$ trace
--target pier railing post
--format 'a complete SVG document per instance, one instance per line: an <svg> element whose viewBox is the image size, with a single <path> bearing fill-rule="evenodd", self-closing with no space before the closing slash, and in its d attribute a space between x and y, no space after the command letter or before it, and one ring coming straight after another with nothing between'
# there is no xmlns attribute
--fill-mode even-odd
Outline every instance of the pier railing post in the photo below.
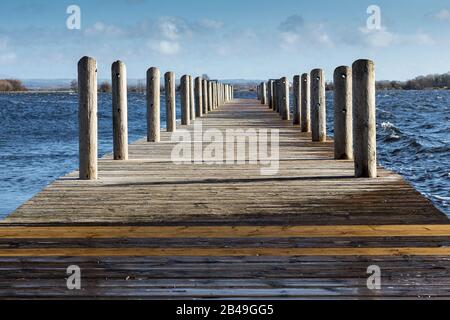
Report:
<svg viewBox="0 0 450 320"><path fill-rule="evenodd" d="M128 160L128 131L127 108L127 78L126 67L124 63L120 61L117 61L113 63L111 71L112 73L112 94L113 128L113 152L114 160Z"/></svg>
<svg viewBox="0 0 450 320"><path fill-rule="evenodd" d="M212 97L213 95L212 104L212 108L214 111L217 107L217 89L216 82L212 82Z"/></svg>
<svg viewBox="0 0 450 320"><path fill-rule="evenodd" d="M210 113L213 109L213 86L211 81L209 79L208 82L208 110Z"/></svg>
<svg viewBox="0 0 450 320"><path fill-rule="evenodd" d="M219 107L219 85L217 81L213 84L215 84L215 109L218 109Z"/></svg>
<svg viewBox="0 0 450 320"><path fill-rule="evenodd" d="M353 159L353 149L352 100L352 71L350 67L342 66L335 69L334 76L334 153L335 159L345 159L349 160Z"/></svg>
<svg viewBox="0 0 450 320"><path fill-rule="evenodd" d="M278 98L277 85L277 80L273 80L272 100L272 109L273 111L277 111Z"/></svg>
<svg viewBox="0 0 450 320"><path fill-rule="evenodd" d="M268 103L269 109L272 109L273 107L273 80L269 80L268 83Z"/></svg>
<svg viewBox="0 0 450 320"><path fill-rule="evenodd" d="M266 84L265 82L262 82L260 86L261 90L261 104L266 105L267 101L267 97L266 95L267 91Z"/></svg>
<svg viewBox="0 0 450 320"><path fill-rule="evenodd" d="M324 73L322 69L314 69L311 73L311 108L312 136L312 141L319 142L326 142L326 110L325 87L325 82Z"/></svg>
<svg viewBox="0 0 450 320"><path fill-rule="evenodd" d="M293 79L293 111L294 109L293 118L293 124L296 125L300 125L300 121L302 116L301 113L301 88L300 77L299 75L295 75Z"/></svg>
<svg viewBox="0 0 450 320"><path fill-rule="evenodd" d="M353 126L355 173L355 177L360 177L377 178L377 156L376 133L376 96L374 62L367 60L358 60L352 65L353 83Z"/></svg>
<svg viewBox="0 0 450 320"><path fill-rule="evenodd" d="M190 125L190 95L189 80L189 76L185 75L184 74L181 78L180 85L181 107L181 124L184 125Z"/></svg>
<svg viewBox="0 0 450 320"><path fill-rule="evenodd" d="M301 78L301 131L304 132L310 132L311 130L311 123L310 100L310 76L308 73L304 73Z"/></svg>
<svg viewBox="0 0 450 320"><path fill-rule="evenodd" d="M196 119L195 95L194 90L194 78L190 75L188 76L189 82L189 102L190 108L189 106L190 114L190 120L193 121Z"/></svg>
<svg viewBox="0 0 450 320"><path fill-rule="evenodd" d="M284 77L280 79L280 87L281 97L280 101L281 103L280 108L281 108L280 112L281 114L282 120L290 120L290 107L289 86L289 82L286 77Z"/></svg>
<svg viewBox="0 0 450 320"><path fill-rule="evenodd" d="M167 72L165 75L165 96L166 118L166 122L167 132L176 132L176 95L175 78L175 74L172 72Z"/></svg>
<svg viewBox="0 0 450 320"><path fill-rule="evenodd" d="M78 62L79 108L78 112L79 124L79 178L82 180L94 180L98 179L97 153L98 147L98 138L97 105L98 101L97 92L97 63L95 59L88 57L84 57Z"/></svg>
<svg viewBox="0 0 450 320"><path fill-rule="evenodd" d="M202 100L203 114L208 114L208 82L206 79L202 79Z"/></svg>
<svg viewBox="0 0 450 320"><path fill-rule="evenodd" d="M202 117L203 115L203 87L202 82L203 82L201 77L197 77L196 79L195 77L195 109L196 117Z"/></svg>
<svg viewBox="0 0 450 320"><path fill-rule="evenodd" d="M147 142L160 142L160 94L161 96L160 69L152 67L147 72Z"/></svg>

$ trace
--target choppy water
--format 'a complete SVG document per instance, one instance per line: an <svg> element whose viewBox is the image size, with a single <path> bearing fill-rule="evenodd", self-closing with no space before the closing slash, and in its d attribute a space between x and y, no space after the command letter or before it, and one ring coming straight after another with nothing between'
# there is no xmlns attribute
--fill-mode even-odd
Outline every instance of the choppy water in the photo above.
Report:
<svg viewBox="0 0 450 320"><path fill-rule="evenodd" d="M0 218L5 216L57 178L76 169L78 164L77 96L65 93L31 93L27 94L0 94L0 183ZM450 91L389 91L377 93L378 146L379 163L401 174L450 217ZM129 131L130 141L137 140L146 134L145 105L145 94L129 94ZM111 99L109 94L99 94L99 154L104 154L112 150ZM332 94L328 93L328 104L327 108L329 133L332 134ZM165 108L161 108L163 124L165 121ZM176 116L180 117L179 102ZM250 93L245 97L253 97Z"/></svg>

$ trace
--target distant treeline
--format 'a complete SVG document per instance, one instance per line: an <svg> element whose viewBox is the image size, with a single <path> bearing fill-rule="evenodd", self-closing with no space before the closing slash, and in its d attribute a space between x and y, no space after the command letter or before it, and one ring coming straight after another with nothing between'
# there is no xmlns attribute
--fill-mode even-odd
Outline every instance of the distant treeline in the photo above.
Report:
<svg viewBox="0 0 450 320"><path fill-rule="evenodd" d="M8 79L4 80L0 80L0 91L3 92L12 92L23 91L27 91L27 88L24 86L23 85L21 81L14 79Z"/></svg>
<svg viewBox="0 0 450 320"><path fill-rule="evenodd" d="M438 74L423 76L419 76L414 79L406 81L377 81L376 86L377 90L415 90L438 89L450 89L450 72L443 74ZM328 90L333 90L333 83L327 83L326 88Z"/></svg>

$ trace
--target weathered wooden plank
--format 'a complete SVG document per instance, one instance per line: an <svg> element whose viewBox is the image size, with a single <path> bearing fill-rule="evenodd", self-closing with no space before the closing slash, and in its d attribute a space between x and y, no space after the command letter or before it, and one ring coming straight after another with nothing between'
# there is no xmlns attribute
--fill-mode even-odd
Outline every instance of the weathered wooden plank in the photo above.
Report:
<svg viewBox="0 0 450 320"><path fill-rule="evenodd" d="M305 238L354 237L427 237L450 236L450 225L358 225L337 226L288 226L284 227L276 226L215 226L214 228L197 226L183 227L160 226L154 227L150 226L94 227L0 227L0 239L49 239L53 238L64 239L77 239L81 238L98 239L104 239L125 238L129 239L150 238L219 238L223 239L230 238L286 238L301 237Z"/></svg>

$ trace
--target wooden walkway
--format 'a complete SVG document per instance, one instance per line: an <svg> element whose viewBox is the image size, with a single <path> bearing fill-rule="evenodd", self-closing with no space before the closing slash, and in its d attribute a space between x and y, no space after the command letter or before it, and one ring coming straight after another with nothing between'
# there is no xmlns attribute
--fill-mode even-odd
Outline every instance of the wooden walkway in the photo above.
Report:
<svg viewBox="0 0 450 320"><path fill-rule="evenodd" d="M0 298L25 297L180 298L223 297L354 298L384 298L450 297L450 226L448 218L417 192L398 175L380 168L378 179L354 179L353 161L334 161L332 142L312 143L310 135L304 133L255 100L236 100L202 118L203 129L280 129L280 156L279 173L273 177L260 175L261 165L242 165L174 164L171 160L172 144L168 133L163 133L161 144L148 143L144 140L130 145L130 161L113 161L109 155L99 161L99 181L79 181L77 171L56 181L0 223ZM82 272L82 291L69 291L66 286L66 268L71 265L79 265ZM366 285L367 269L371 264L381 267L382 290L369 290ZM193 131L193 126L183 127Z"/></svg>

